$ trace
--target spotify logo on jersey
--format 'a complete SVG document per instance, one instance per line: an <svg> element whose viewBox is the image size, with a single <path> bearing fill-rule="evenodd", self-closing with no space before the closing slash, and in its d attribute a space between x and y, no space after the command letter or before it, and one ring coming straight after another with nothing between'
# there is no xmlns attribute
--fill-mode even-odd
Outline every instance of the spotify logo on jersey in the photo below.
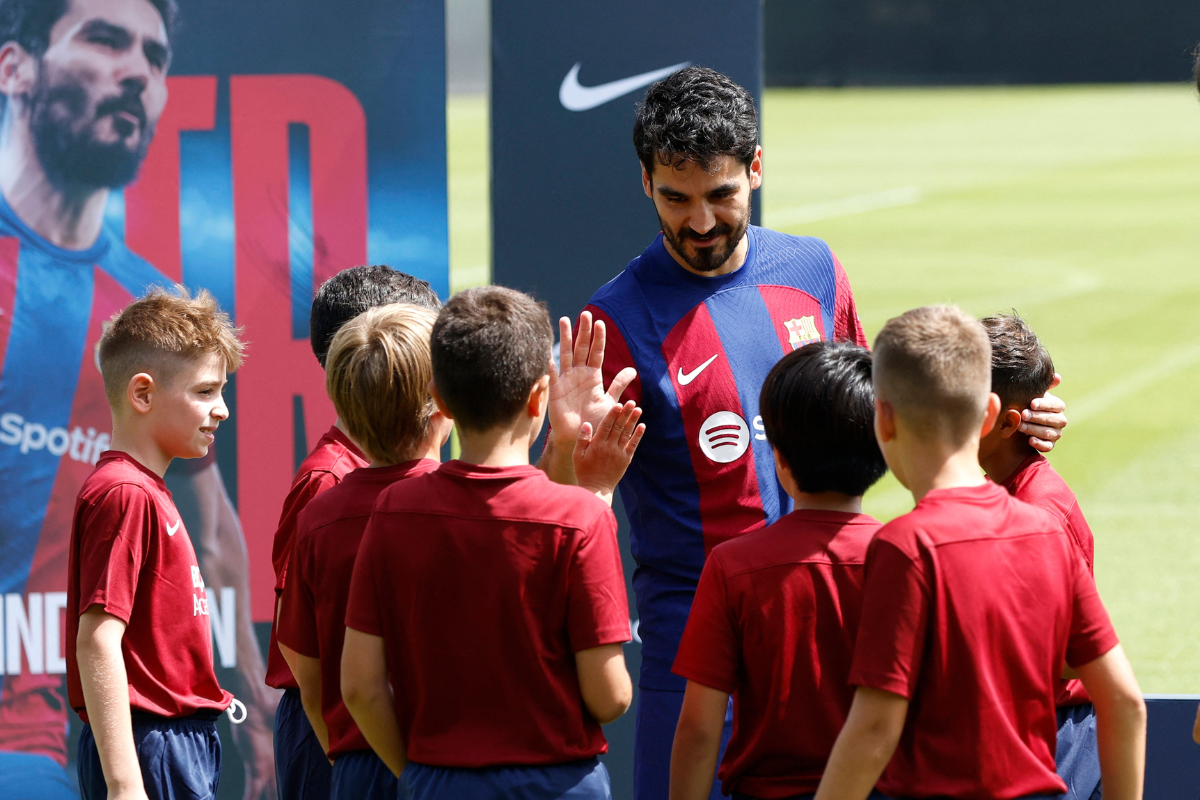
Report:
<svg viewBox="0 0 1200 800"><path fill-rule="evenodd" d="M746 422L741 416L733 412L721 411L709 416L701 426L699 442L702 451L712 461L723 464L735 461L745 453L750 443L750 433Z"/></svg>

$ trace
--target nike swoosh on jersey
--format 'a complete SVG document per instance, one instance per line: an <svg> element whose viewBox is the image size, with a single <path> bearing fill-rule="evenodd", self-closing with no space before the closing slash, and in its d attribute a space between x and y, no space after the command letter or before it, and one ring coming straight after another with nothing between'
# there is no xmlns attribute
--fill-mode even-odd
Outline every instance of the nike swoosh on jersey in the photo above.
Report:
<svg viewBox="0 0 1200 800"><path fill-rule="evenodd" d="M177 531L181 524L181 520L177 520L177 521L173 526L168 524L166 527L167 532L169 536L173 536Z"/></svg>
<svg viewBox="0 0 1200 800"><path fill-rule="evenodd" d="M571 68L560 85L559 98L561 105L568 110L578 112L590 110L625 95L688 66L691 62L682 62L671 66L591 87L582 86L576 78L583 62L578 62Z"/></svg>
<svg viewBox="0 0 1200 800"><path fill-rule="evenodd" d="M678 381L681 385L688 385L702 372L711 364L715 361L719 354L716 354L693 370L693 371L686 373L683 372L682 367L679 368L677 377Z"/></svg>

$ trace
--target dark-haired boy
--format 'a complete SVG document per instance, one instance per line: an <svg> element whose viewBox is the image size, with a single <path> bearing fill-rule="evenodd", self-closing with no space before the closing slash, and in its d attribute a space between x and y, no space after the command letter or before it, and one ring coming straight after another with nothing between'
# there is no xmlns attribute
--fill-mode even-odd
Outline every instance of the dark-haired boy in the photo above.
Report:
<svg viewBox="0 0 1200 800"><path fill-rule="evenodd" d="M435 471L391 486L381 494L360 548L352 580L342 667L342 698L369 744L395 774L403 773L414 798L485 798L521 796L535 785L541 798L609 798L609 780L597 756L608 748L600 726L619 717L630 704L632 689L621 646L630 639L629 615L612 510L584 488L555 484L529 462L529 449L541 430L547 405L552 329L544 307L521 293L497 286L458 293L441 312L432 333L433 393L440 410L456 422L463 455ZM580 479L614 488L641 436L632 405L612 410L595 439L618 440L605 474L581 474Z"/></svg>
<svg viewBox="0 0 1200 800"><path fill-rule="evenodd" d="M890 797L1057 798L1067 789L1055 771L1056 722L1054 704L1064 661L1078 672L1096 705L1105 794L1107 800L1138 800L1142 795L1146 714L1144 701L1085 564L1058 517L1016 499L979 473L979 440L993 425L1000 405L991 388L990 345L982 324L955 307L920 307L888 322L874 342L875 433L890 470L914 496L915 509L882 527L868 548L863 605L849 681L857 687L848 718L834 746L816 800L863 800L875 785Z"/></svg>
<svg viewBox="0 0 1200 800"><path fill-rule="evenodd" d="M881 523L861 511L862 494L887 471L874 436L870 352L854 345L819 342L789 353L769 372L760 395L760 411L781 484L795 503L795 510L770 526L716 546L706 561L673 670L688 680L672 752L670 796L672 800L704 800L710 793L730 694L735 699L733 731L719 770L724 793L745 799L809 796L817 789L828 755L849 711L854 692L847 682L862 599L863 568L867 547Z"/></svg>
<svg viewBox="0 0 1200 800"><path fill-rule="evenodd" d="M299 514L316 495L338 484L347 473L368 465L368 460L349 437L339 420L334 423L299 466L283 506L272 549L272 562L276 576L276 617L272 625L268 654L267 684L284 690L275 717L275 755L278 790L281 800L319 800L329 796L331 771L326 755L305 714L298 685L277 645L278 603L286 584L287 569ZM310 337L313 353L323 368L333 338L343 325L369 309L394 303L406 303L437 311L441 304L427 282L380 264L346 269L324 282L315 295L310 314Z"/></svg>
<svg viewBox="0 0 1200 800"><path fill-rule="evenodd" d="M979 461L988 477L1018 499L1047 510L1059 518L1081 552L1090 573L1094 572L1094 539L1073 492L1042 454L1032 448L1024 436L1016 435L1022 413L1032 397L1040 397L1056 383L1053 361L1037 337L1021 317L1014 315L995 315L981 320L991 345L991 390L1000 400L1000 413L991 431L980 439ZM1100 799L1100 768L1095 729L1095 710L1079 679L1063 680L1055 701L1058 709L1057 770L1068 786L1067 800Z"/></svg>

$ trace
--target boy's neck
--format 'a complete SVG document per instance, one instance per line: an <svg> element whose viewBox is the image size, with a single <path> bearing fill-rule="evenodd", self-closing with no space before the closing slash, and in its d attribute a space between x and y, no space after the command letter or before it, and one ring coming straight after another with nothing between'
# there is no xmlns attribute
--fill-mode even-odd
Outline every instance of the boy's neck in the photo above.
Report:
<svg viewBox="0 0 1200 800"><path fill-rule="evenodd" d="M853 496L833 491L818 493L797 492L791 495L795 510L829 511L856 514L862 514L862 496Z"/></svg>
<svg viewBox="0 0 1200 800"><path fill-rule="evenodd" d="M931 491L945 489L974 487L986 484L986 479L981 472L978 460L978 439L972 438L962 446L954 447L932 439L914 439L909 441L903 456L903 472L906 486L913 495L914 501L919 502Z"/></svg>
<svg viewBox="0 0 1200 800"><path fill-rule="evenodd" d="M991 480L998 484L1002 484L1015 474L1019 467L1031 456L1036 452L1025 437L1018 434L1005 441L986 457L981 456L979 460L980 465Z"/></svg>
<svg viewBox="0 0 1200 800"><path fill-rule="evenodd" d="M132 425L114 419L113 432L109 450L123 452L146 468L160 477L164 476L173 457L165 453L149 435Z"/></svg>
<svg viewBox="0 0 1200 800"><path fill-rule="evenodd" d="M387 463L372 459L369 464L369 468L380 468L399 465L414 461L427 459L440 463L441 455L441 446L431 438L421 444L409 454L394 463Z"/></svg>
<svg viewBox="0 0 1200 800"><path fill-rule="evenodd" d="M531 445L528 425L518 425L514 427L499 426L483 432L464 430L460 425L458 432L461 449L459 460L468 463L482 466L501 467L530 465L529 450Z"/></svg>

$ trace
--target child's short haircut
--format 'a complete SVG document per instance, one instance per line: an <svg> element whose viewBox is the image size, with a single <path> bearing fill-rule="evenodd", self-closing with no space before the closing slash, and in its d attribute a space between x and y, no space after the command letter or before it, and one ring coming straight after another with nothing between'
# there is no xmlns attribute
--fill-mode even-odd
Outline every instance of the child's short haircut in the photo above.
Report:
<svg viewBox="0 0 1200 800"><path fill-rule="evenodd" d="M406 303L437 311L442 307L438 297L427 282L384 265L371 265L345 269L324 282L315 295L310 313L310 343L315 356L323 368L334 336L344 324L371 308L396 303Z"/></svg>
<svg viewBox="0 0 1200 800"><path fill-rule="evenodd" d="M170 383L185 362L209 354L217 354L223 358L226 371L233 372L241 366L244 344L238 339L241 329L235 328L209 292L202 290L192 297L184 286L176 286L172 292L156 287L142 298L131 303L108 323L99 343L98 359L109 403L115 407L122 400L131 378L142 371L148 373L162 384Z"/></svg>
<svg viewBox="0 0 1200 800"><path fill-rule="evenodd" d="M981 320L991 345L991 390L999 396L1003 407L1026 408L1033 399L1042 396L1050 389L1055 371L1053 361L1032 330L1014 311L1012 315L994 315Z"/></svg>
<svg viewBox="0 0 1200 800"><path fill-rule="evenodd" d="M888 321L875 340L873 379L877 396L891 404L898 415L925 434L961 444L975 433L985 414L991 384L990 349L987 335L979 321L954 306L928 306L909 311Z"/></svg>
<svg viewBox="0 0 1200 800"><path fill-rule="evenodd" d="M370 309L343 325L334 337L327 355L326 374L327 390L341 420L351 437L372 460L391 464L407 461L427 433L434 406L427 389L432 375L429 341L436 313L430 309L408 304L391 304Z"/></svg>
<svg viewBox="0 0 1200 800"><path fill-rule="evenodd" d="M800 490L807 493L833 491L852 496L860 496L886 473L887 467L874 434L874 398L871 355L865 348L843 343L816 342L789 353L774 366L765 380L760 396L760 412L768 441L779 453L791 470Z"/></svg>
<svg viewBox="0 0 1200 800"><path fill-rule="evenodd" d="M520 292L495 285L462 291L448 301L433 327L432 346L433 375L438 392L460 428L483 432L512 421L521 411L533 387L547 372L553 344L553 331L545 305Z"/></svg>

